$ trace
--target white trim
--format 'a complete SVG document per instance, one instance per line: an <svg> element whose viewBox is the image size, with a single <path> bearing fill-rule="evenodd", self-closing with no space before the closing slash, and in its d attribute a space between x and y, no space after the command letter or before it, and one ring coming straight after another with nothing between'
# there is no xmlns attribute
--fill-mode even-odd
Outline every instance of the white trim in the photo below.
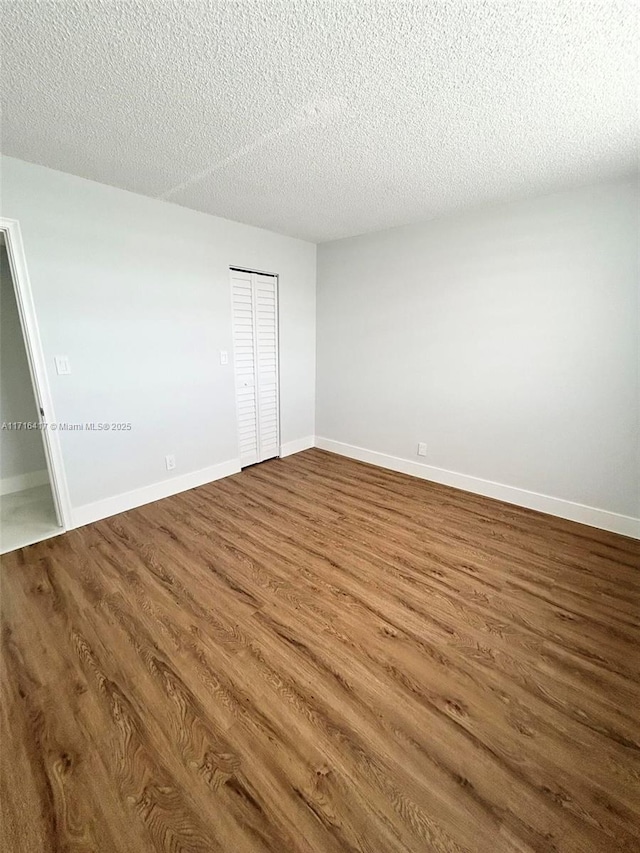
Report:
<svg viewBox="0 0 640 853"><path fill-rule="evenodd" d="M635 538L640 540L640 519L627 516L522 489L412 461L321 437L316 437L315 446L321 449L384 468L456 488L587 525Z"/></svg>
<svg viewBox="0 0 640 853"><path fill-rule="evenodd" d="M46 469L20 474L0 479L0 495L5 495L44 485L49 483L49 475Z"/></svg>
<svg viewBox="0 0 640 853"><path fill-rule="evenodd" d="M280 450L280 457L283 458L288 456L314 447L315 445L315 436L312 435L282 444Z"/></svg>
<svg viewBox="0 0 640 853"><path fill-rule="evenodd" d="M73 512L73 527L76 528L179 493L240 472L240 459L234 459L196 471L175 477L147 486L75 508Z"/></svg>
<svg viewBox="0 0 640 853"><path fill-rule="evenodd" d="M57 421L54 408L39 331L20 227L18 221L0 217L0 231L4 232L7 253L25 345L30 372L38 411L44 410L44 418L38 415L39 419L53 424ZM58 432L42 429L43 443L54 502L59 520L63 529L70 529L72 514L60 441Z"/></svg>

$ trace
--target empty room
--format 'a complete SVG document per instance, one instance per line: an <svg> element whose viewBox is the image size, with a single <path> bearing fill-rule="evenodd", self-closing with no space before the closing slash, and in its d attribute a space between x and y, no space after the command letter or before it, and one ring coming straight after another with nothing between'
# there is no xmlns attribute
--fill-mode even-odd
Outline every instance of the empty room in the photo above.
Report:
<svg viewBox="0 0 640 853"><path fill-rule="evenodd" d="M0 623L0 849L5 853L635 853L640 847L640 20L633 0L0 0L2 139L0 166Z"/></svg>

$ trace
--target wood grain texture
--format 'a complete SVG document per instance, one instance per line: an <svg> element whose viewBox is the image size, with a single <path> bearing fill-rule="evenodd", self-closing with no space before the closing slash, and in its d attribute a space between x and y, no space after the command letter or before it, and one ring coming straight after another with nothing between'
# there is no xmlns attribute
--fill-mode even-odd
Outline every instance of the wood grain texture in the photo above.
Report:
<svg viewBox="0 0 640 853"><path fill-rule="evenodd" d="M1 788L3 848L8 853L194 851L305 853L422 853L426 852L640 851L640 544L633 540L376 468L312 449L6 555L2 562Z"/></svg>

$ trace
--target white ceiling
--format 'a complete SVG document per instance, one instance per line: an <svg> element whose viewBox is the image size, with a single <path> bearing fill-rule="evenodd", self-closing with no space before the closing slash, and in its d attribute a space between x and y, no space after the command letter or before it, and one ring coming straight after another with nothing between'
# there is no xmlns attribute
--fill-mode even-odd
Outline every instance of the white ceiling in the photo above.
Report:
<svg viewBox="0 0 640 853"><path fill-rule="evenodd" d="M631 170L635 166L638 129L638 15L635 0L454 0L422 3L321 0L270 2L189 2L185 0L2 0L3 68L3 149L6 154L199 210L319 242L433 217L461 207L541 192Z"/></svg>

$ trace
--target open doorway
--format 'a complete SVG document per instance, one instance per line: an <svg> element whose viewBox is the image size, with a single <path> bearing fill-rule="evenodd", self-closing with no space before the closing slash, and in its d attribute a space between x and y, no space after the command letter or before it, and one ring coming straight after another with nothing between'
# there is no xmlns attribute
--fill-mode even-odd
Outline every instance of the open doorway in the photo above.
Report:
<svg viewBox="0 0 640 853"><path fill-rule="evenodd" d="M59 534L67 527L66 488L62 472L59 448L49 431L54 420L40 344L19 230L17 223L0 219L0 544L0 553L5 553Z"/></svg>

